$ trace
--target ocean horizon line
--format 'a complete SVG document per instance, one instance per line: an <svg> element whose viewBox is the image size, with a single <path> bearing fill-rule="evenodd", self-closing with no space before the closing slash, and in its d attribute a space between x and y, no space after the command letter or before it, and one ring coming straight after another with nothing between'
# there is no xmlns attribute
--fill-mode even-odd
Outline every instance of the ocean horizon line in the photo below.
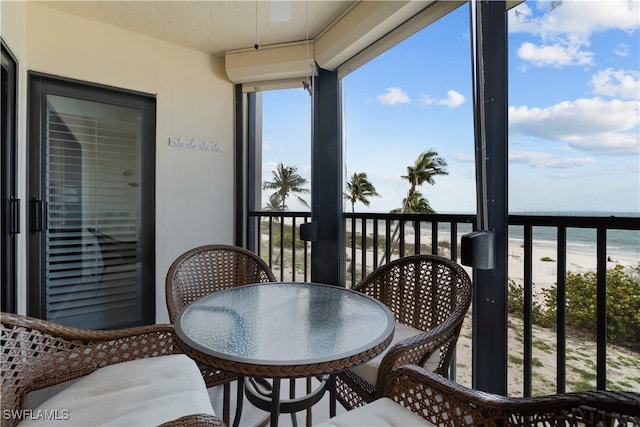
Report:
<svg viewBox="0 0 640 427"><path fill-rule="evenodd" d="M608 211L604 210L600 211L596 210L577 210L573 211L565 210L540 210L538 211L511 211L507 213L510 215L557 216L577 216L586 217L590 216L601 217L623 217L640 218L640 211ZM476 215L476 212L466 211L437 211L436 215ZM372 212L356 211L355 214L387 214L390 212Z"/></svg>

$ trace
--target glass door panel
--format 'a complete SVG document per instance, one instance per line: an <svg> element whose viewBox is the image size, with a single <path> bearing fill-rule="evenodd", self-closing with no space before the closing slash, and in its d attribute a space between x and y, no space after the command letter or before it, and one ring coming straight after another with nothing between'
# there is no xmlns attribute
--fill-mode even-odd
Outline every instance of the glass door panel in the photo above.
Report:
<svg viewBox="0 0 640 427"><path fill-rule="evenodd" d="M103 327L107 325L137 323L141 316L138 302L141 292L140 234L141 230L141 143L142 113L140 109L119 106L55 95L46 95L46 183L47 217L45 262L46 288L46 318L60 323L88 327Z"/></svg>

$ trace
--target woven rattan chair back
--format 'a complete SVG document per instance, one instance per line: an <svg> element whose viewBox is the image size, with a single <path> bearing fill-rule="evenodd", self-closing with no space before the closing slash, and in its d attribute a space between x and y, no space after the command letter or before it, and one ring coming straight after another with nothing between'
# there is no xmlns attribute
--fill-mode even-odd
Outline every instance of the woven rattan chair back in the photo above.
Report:
<svg viewBox="0 0 640 427"><path fill-rule="evenodd" d="M468 388L416 366L405 365L393 371L381 386L381 394L391 399L437 426L447 427L462 426L499 426L522 427L556 426L561 427L640 426L640 393L631 391L596 390L529 397L507 397Z"/></svg>
<svg viewBox="0 0 640 427"><path fill-rule="evenodd" d="M469 276L461 266L448 258L432 255L414 255L397 259L378 268L354 288L383 302L394 314L396 321L423 331L427 331L446 322L460 322L467 312L470 305L472 288Z"/></svg>
<svg viewBox="0 0 640 427"><path fill-rule="evenodd" d="M89 345L80 341L80 337L74 337L71 333L73 329L62 326L57 327L49 322L24 316L7 313L2 313L1 322L1 338L2 345L1 372L2 379L1 383L2 409L12 414L26 407L26 395L31 391L64 382L89 373L81 369L75 369L66 357L77 356L84 352L91 357L93 353ZM13 425L12 421L18 422L18 417L12 416L2 420L2 425ZM68 340L55 337L61 332L68 332ZM56 333L52 328L58 329Z"/></svg>
<svg viewBox="0 0 640 427"><path fill-rule="evenodd" d="M435 255L419 254L396 259L378 268L353 288L384 303L393 313L397 322L424 332L407 340L397 343L388 350L383 359L378 370L378 382L393 369L405 364L423 365L437 350L440 356L436 372L447 377L462 323L471 303L472 291L472 284L469 276L463 268L453 260ZM376 395L376 387L349 371L338 376L338 398L345 407L350 408L362 405L375 399Z"/></svg>
<svg viewBox="0 0 640 427"><path fill-rule="evenodd" d="M102 367L132 360L180 353L172 325L151 325L115 330L91 330L74 328L31 317L0 312L2 352L0 360L2 417L1 426L15 426L28 406L27 394L33 391L85 376ZM222 421L212 416L199 414L192 417L183 417L176 423L165 423L169 425L201 425L222 426Z"/></svg>
<svg viewBox="0 0 640 427"><path fill-rule="evenodd" d="M223 290L253 283L266 282L275 282L276 278L267 264L256 254L243 248L229 245L206 245L191 249L178 257L171 265L166 278L166 302L171 322L174 322L180 310L194 301L204 296Z"/></svg>

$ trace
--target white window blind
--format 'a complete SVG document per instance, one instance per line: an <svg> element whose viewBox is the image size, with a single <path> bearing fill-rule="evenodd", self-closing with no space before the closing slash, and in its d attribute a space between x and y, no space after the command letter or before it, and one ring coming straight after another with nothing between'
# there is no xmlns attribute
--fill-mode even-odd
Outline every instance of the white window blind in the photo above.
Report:
<svg viewBox="0 0 640 427"><path fill-rule="evenodd" d="M140 206L140 114L138 110L54 96L49 96L47 120L47 165L46 180L48 207L48 221L46 259L47 290L46 301L47 318L67 324L83 324L85 319L91 323L100 318L103 326L112 318L114 323L132 323L139 319L138 301L140 292L139 280L140 260L139 246Z"/></svg>

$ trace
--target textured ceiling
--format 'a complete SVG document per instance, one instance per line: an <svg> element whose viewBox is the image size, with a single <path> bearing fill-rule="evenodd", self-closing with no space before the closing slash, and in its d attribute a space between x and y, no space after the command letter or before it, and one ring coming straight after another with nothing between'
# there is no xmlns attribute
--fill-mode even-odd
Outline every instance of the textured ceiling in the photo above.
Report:
<svg viewBox="0 0 640 427"><path fill-rule="evenodd" d="M290 9L290 18L285 22L273 22L281 15L271 11L270 0L204 1L175 1L43 1L47 6L93 20L113 25L207 53L222 57L226 51L250 47L257 43L262 46L303 40L315 38L353 5L355 1L309 1L295 0L279 2Z"/></svg>

